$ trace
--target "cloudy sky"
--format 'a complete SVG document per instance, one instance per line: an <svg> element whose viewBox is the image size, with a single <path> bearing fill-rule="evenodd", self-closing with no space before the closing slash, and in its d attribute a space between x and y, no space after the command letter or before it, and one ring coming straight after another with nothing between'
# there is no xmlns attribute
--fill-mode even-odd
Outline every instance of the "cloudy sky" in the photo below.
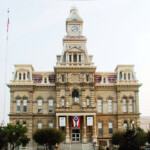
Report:
<svg viewBox="0 0 150 150"><path fill-rule="evenodd" d="M142 85L139 92L140 108L140 112L145 116L150 114L150 99L149 95L150 73L150 6L150 0L96 0L98 1L90 0L79 0L81 1L73 0L68 1L60 0L6 0L0 0L0 123L5 117L5 122L8 122L8 115L10 107L10 100L9 89L6 87L6 105L5 107L6 113L4 118L4 109L5 69L6 36L7 22L8 17L7 14L8 7L11 10L9 16L10 20L8 46L7 77L7 83L9 83L12 78L12 73L14 70L14 64L32 64L36 71L53 71L53 67L56 63L56 55L62 54L62 38L66 35L65 26L65 22L71 8L75 4L79 11L80 15L84 21L83 33L88 39L87 43L88 53L94 55L93 61L97 67L97 71L113 71L118 64L134 64L137 78Z"/></svg>

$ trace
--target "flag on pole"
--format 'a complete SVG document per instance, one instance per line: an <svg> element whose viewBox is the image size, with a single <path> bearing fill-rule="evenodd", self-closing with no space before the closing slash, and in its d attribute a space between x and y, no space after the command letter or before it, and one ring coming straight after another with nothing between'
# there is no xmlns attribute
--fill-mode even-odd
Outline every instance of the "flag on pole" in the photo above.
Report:
<svg viewBox="0 0 150 150"><path fill-rule="evenodd" d="M8 17L7 28L7 32L8 32L10 21L9 23L9 19Z"/></svg>
<svg viewBox="0 0 150 150"><path fill-rule="evenodd" d="M73 128L76 127L80 127L80 121L81 117L79 116L72 116L72 120Z"/></svg>

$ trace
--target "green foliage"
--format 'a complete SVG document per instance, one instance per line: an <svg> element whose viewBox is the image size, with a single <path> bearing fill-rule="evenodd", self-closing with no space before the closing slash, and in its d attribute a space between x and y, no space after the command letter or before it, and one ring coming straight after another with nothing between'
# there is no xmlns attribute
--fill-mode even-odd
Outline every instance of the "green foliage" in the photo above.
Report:
<svg viewBox="0 0 150 150"><path fill-rule="evenodd" d="M38 129L33 135L33 139L40 145L44 146L46 148L51 150L53 145L54 146L55 146L57 142L58 145L59 143L64 141L65 139L64 133L60 130L59 130L52 128L44 128L42 129Z"/></svg>
<svg viewBox="0 0 150 150"><path fill-rule="evenodd" d="M150 145L150 131L148 131L148 142Z"/></svg>
<svg viewBox="0 0 150 150"><path fill-rule="evenodd" d="M7 133L5 129L4 131L4 128L1 124L0 129L0 149L2 149L8 142Z"/></svg>
<svg viewBox="0 0 150 150"><path fill-rule="evenodd" d="M141 149L141 145L142 146L146 143L147 139L147 135L144 131L143 129L139 128L127 128L125 131L121 132L119 131L113 134L112 141L112 143L116 145L118 144L119 146L119 150L139 150Z"/></svg>
<svg viewBox="0 0 150 150"><path fill-rule="evenodd" d="M112 139L112 143L115 145L120 145L123 140L123 131L120 131L113 133Z"/></svg>
<svg viewBox="0 0 150 150"><path fill-rule="evenodd" d="M11 150L14 150L16 147L21 145L21 144L25 146L25 145L29 143L30 139L28 138L26 134L27 132L27 128L19 124L17 125L13 125L9 124L5 127L4 128L5 132L7 132L7 136L8 142L11 146Z"/></svg>

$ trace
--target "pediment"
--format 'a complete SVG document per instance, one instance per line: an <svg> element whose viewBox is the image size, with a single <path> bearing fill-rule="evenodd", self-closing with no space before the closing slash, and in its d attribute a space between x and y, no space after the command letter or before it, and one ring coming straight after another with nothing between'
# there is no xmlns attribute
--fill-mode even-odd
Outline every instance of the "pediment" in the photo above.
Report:
<svg viewBox="0 0 150 150"><path fill-rule="evenodd" d="M65 51L68 52L74 52L83 53L83 50L79 48L75 47L71 48Z"/></svg>

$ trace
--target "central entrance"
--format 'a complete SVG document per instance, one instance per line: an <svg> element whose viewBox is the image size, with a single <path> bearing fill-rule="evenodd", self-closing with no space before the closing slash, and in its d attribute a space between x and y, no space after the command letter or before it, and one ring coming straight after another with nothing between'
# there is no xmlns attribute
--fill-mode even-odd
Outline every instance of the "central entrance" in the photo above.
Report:
<svg viewBox="0 0 150 150"><path fill-rule="evenodd" d="M80 129L78 128L72 128L72 142L80 142Z"/></svg>

